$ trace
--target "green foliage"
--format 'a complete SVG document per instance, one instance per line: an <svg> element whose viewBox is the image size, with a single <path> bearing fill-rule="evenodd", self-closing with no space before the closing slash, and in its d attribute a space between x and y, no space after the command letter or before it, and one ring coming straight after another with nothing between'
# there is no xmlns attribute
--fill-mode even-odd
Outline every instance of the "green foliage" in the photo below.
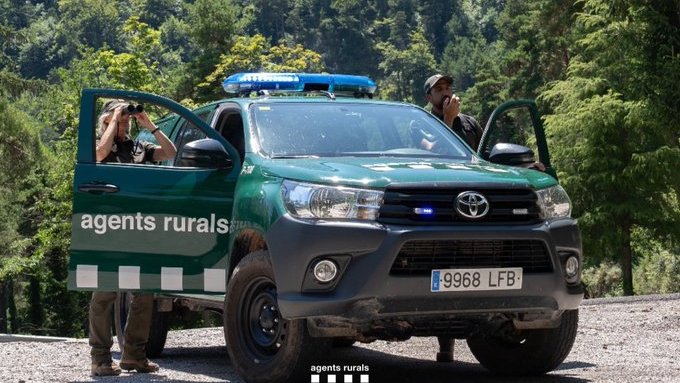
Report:
<svg viewBox="0 0 680 383"><path fill-rule="evenodd" d="M446 46L447 40L447 31L446 26L450 19L452 14L451 10L455 7L459 6L459 2L452 0L424 0L417 3L418 14L421 16L421 21L426 39L431 45L436 59L440 59Z"/></svg>
<svg viewBox="0 0 680 383"><path fill-rule="evenodd" d="M34 242L31 236L33 232L25 228L26 219L35 194L40 190L38 185L34 184L40 171L40 163L47 158L39 139L38 131L26 114L11 105L8 99L0 96L0 113L3 117L0 121L0 156L4 159L0 164L0 291L0 299L6 300L7 290L12 291L14 280L38 272L41 258L30 253ZM0 313L0 323L7 323L7 314L4 309L8 305L12 312L12 304L4 305L5 301L0 304L4 311ZM16 323L11 323L10 327L17 328ZM8 301L13 301L13 295Z"/></svg>
<svg viewBox="0 0 680 383"><path fill-rule="evenodd" d="M68 292L66 283L70 241L73 185L73 166L75 162L76 130L68 128L54 147L54 155L51 159L49 171L46 176L46 184L50 186L43 194L36 205L36 209L44 219L39 224L34 237L37 241L34 252L44 263L39 276L41 296L48 299L43 299L42 304L45 320L41 327L44 334L51 335L62 334L72 336L82 336L85 332L86 326L83 319L87 316L87 294L82 292L78 293Z"/></svg>
<svg viewBox="0 0 680 383"><path fill-rule="evenodd" d="M141 21L149 25L153 28L158 28L168 19L174 17L185 17L187 12L184 2L181 0L130 0L134 15L138 15Z"/></svg>
<svg viewBox="0 0 680 383"><path fill-rule="evenodd" d="M125 9L120 1L116 0L58 0L61 26L60 31L69 37L69 47L77 49L78 45L82 44L95 49L107 47L117 49L124 46L124 41L121 37L119 32L122 26L122 19L119 9Z"/></svg>
<svg viewBox="0 0 680 383"><path fill-rule="evenodd" d="M219 52L231 46L232 41L235 30L237 11L231 0L198 0L189 6L189 16L190 34L197 46L206 51Z"/></svg>
<svg viewBox="0 0 680 383"><path fill-rule="evenodd" d="M639 255L639 261L633 276L637 294L661 294L676 293L680 292L680 246L666 239L652 239L655 237L651 233L641 230L634 230L634 246L635 250Z"/></svg>
<svg viewBox="0 0 680 383"><path fill-rule="evenodd" d="M174 74L179 74L175 86L180 90L172 92L181 96L176 98L188 98L200 101L209 101L212 95L211 91L197 86L207 76L214 71L215 66L219 63L221 54L228 52L234 41L237 25L237 10L231 0L197 0L196 2L188 6L188 24L186 25L188 34L194 47L193 57L182 69L183 75L175 71Z"/></svg>
<svg viewBox="0 0 680 383"><path fill-rule="evenodd" d="M0 0L0 24L8 25L15 29L19 29L27 27L31 23L40 18L44 10L45 4L41 4L40 2L24 1L16 0Z"/></svg>
<svg viewBox="0 0 680 383"><path fill-rule="evenodd" d="M198 86L206 89L205 93L217 98L223 95L221 83L229 74L252 71L281 72L319 72L323 71L320 54L307 49L299 44L288 46L284 40L278 46L272 46L263 35L256 35L251 37L239 37L228 53L220 56L220 62L216 65L215 70Z"/></svg>
<svg viewBox="0 0 680 383"><path fill-rule="evenodd" d="M490 42L495 41L499 38L499 33L497 23L499 18L505 9L509 8L520 1L486 0L462 0L454 8L462 8L467 16L475 22L486 41Z"/></svg>
<svg viewBox="0 0 680 383"><path fill-rule="evenodd" d="M380 15L379 9L380 1L362 0L354 0L348 1L332 0L329 7L324 8L324 17L320 20L317 28L320 36L320 45L312 48L323 52L324 62L331 72L371 75L376 75L379 58L375 44L375 29L377 21L388 15Z"/></svg>
<svg viewBox="0 0 680 383"><path fill-rule="evenodd" d="M490 55L491 49L485 49L490 47L491 42L485 41L478 26L478 21L471 18L458 1L454 3L451 16L446 26L446 30L448 43L446 44L444 54L441 61L444 72L452 76L454 80L453 87L456 92L464 91L474 85L475 81L475 68L486 68L486 64L493 64L497 60L489 61L482 61Z"/></svg>
<svg viewBox="0 0 680 383"><path fill-rule="evenodd" d="M641 257L640 262L634 273L634 282L637 287L635 291L639 294L661 294L676 293L680 292L680 254L677 249L673 252L660 248L657 254L646 254Z"/></svg>
<svg viewBox="0 0 680 383"><path fill-rule="evenodd" d="M546 83L564 78L566 70L579 29L573 24L574 14L580 11L581 2L558 2L543 0L529 2L516 0L505 2L493 1L463 2L463 11L456 11L449 23L450 41L442 60L445 71L454 77L454 87L458 93L464 92L464 108L467 113L477 116L483 126L494 108L506 99L535 98L544 88Z"/></svg>
<svg viewBox="0 0 680 383"><path fill-rule="evenodd" d="M381 84L381 97L389 99L403 100L415 103L424 99L423 85L428 76L435 71L436 63L430 47L421 31L415 31L410 36L410 41L407 49L401 49L390 43L379 43L377 47L384 57L379 67L384 73L385 79Z"/></svg>
<svg viewBox="0 0 680 383"><path fill-rule="evenodd" d="M58 21L55 18L50 16L32 23L29 27L23 30L25 41L19 44L17 48L19 52L17 60L18 69L22 76L28 78L46 78L52 68L58 67L64 64L63 50L58 49L63 43L64 34L59 33Z"/></svg>
<svg viewBox="0 0 680 383"><path fill-rule="evenodd" d="M505 75L509 77L508 91L510 97L536 97L547 82L563 78L570 59L569 48L573 46L576 36L577 29L571 23L574 14L580 11L580 2L559 2L544 0L528 2L516 0L507 3L496 21L496 26L500 39L506 44L502 62L502 67Z"/></svg>
<svg viewBox="0 0 680 383"><path fill-rule="evenodd" d="M161 89L157 90L156 92L178 100L189 97L193 92L193 83L196 79L191 78L191 74L188 69L189 65L188 62L196 51L192 47L188 23L171 15L160 27L160 43L162 51L159 60L159 70L162 75L162 80Z"/></svg>
<svg viewBox="0 0 680 383"><path fill-rule="evenodd" d="M251 0L247 2L247 8L246 12L248 23L245 27L245 31L252 35L258 34L268 36L274 44L278 44L280 39L285 39L286 27L286 16L289 12L292 1L286 0Z"/></svg>
<svg viewBox="0 0 680 383"><path fill-rule="evenodd" d="M22 191L20 187L26 178L33 170L35 166L42 158L43 153L36 127L30 124L30 119L22 112L11 106L8 99L0 97L0 113L3 117L0 121L0 158L4 158L0 163L0 187L8 189L0 195L11 198L17 198Z"/></svg>
<svg viewBox="0 0 680 383"><path fill-rule="evenodd" d="M632 1L621 7L598 1L586 1L579 20L588 30L579 42L580 52L571 59L567 79L553 83L543 97L554 107L554 113L546 117L547 133L551 140L562 144L552 150L564 186L569 192L575 206L574 212L588 236L584 238L584 250L594 264L604 259L619 259L624 273L624 293L633 294L632 270L637 254L632 247L631 234L635 227L660 235L668 235L676 239L680 234L680 214L676 202L680 179L674 174L680 163L680 150L678 139L680 125L677 120L679 90L677 79L680 63L680 37L676 14L669 9ZM660 220L668 224L658 226Z"/></svg>
<svg viewBox="0 0 680 383"><path fill-rule="evenodd" d="M45 82L38 80L27 80L16 74L5 70L0 70L0 97L7 96L14 98L18 97L25 92L39 92L43 91L47 88L47 84Z"/></svg>
<svg viewBox="0 0 680 383"><path fill-rule="evenodd" d="M586 287L587 295L591 298L596 298L618 296L623 295L622 280L622 271L620 266L611 262L605 262L597 266L586 268L583 272L583 280Z"/></svg>
<svg viewBox="0 0 680 383"><path fill-rule="evenodd" d="M45 152L39 140L38 129L27 115L12 105L8 99L0 97L0 113L3 117L0 121L0 155L4 159L0 164L0 194L3 201L10 202L6 209L0 209L3 215L8 215L0 219L5 226L12 227L11 223L18 223L19 218L16 214L16 206L11 206L12 203L22 204L31 192L30 184L38 166L45 157ZM12 245L21 248L20 243L16 243ZM3 274L0 270L0 280ZM8 231L2 230L3 235ZM0 245L0 249L7 248Z"/></svg>

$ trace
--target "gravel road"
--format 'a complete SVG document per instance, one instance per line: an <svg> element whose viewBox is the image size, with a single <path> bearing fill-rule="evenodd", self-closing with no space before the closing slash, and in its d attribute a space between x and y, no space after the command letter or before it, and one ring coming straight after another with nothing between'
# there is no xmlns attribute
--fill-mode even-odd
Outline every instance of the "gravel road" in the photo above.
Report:
<svg viewBox="0 0 680 383"><path fill-rule="evenodd" d="M543 377L516 379L503 379L504 382L643 382L680 382L680 294L658 296L586 300L580 310L580 323L575 345L566 361L555 371ZM86 339L55 340L38 342L32 339L17 340L7 336L0 337L0 382L81 382L104 381L139 382L243 382L235 373L227 357L222 330L218 328L171 331L163 356L155 360L161 365L161 370L154 374L123 373L120 377L93 378L89 377L89 347ZM475 362L464 341L457 341L455 347L455 361L451 363L438 363L434 361L437 343L435 338L413 338L405 342L376 342L344 349L335 349L324 358L323 366L343 368L358 367L366 372L354 373L354 383L360 383L360 373L371 383L382 382L444 383L459 382L490 382L499 381ZM114 344L114 358L120 358L118 348ZM340 372L337 382L343 382L343 376ZM321 377L321 382L326 383L326 377Z"/></svg>

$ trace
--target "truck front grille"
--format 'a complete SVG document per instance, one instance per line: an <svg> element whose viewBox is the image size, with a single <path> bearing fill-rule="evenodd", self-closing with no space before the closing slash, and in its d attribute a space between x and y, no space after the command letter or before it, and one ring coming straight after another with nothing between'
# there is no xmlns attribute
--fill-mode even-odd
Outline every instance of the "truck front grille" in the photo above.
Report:
<svg viewBox="0 0 680 383"><path fill-rule="evenodd" d="M405 243L400 250L389 273L395 275L429 275L433 269L475 268L521 267L524 273L540 273L552 271L552 265L547 247L544 242L537 240L413 240Z"/></svg>
<svg viewBox="0 0 680 383"><path fill-rule="evenodd" d="M385 192L383 204L380 209L378 221L385 224L414 225L450 225L531 224L540 222L540 209L537 203L537 194L530 188L454 187L420 187L388 187ZM474 220L465 218L457 213L455 207L455 198L464 191L474 191L480 193L488 200L490 209L486 216ZM417 214L416 209L431 209L432 214Z"/></svg>

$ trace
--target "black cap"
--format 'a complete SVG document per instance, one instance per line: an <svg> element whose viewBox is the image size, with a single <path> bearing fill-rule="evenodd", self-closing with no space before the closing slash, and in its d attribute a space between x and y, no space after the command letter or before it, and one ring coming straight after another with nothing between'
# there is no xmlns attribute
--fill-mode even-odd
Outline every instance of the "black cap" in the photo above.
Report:
<svg viewBox="0 0 680 383"><path fill-rule="evenodd" d="M451 84L453 83L453 79L451 76L439 74L435 74L427 79L424 85L424 90L427 95L430 92L431 88L435 86L439 81L443 79L444 80Z"/></svg>

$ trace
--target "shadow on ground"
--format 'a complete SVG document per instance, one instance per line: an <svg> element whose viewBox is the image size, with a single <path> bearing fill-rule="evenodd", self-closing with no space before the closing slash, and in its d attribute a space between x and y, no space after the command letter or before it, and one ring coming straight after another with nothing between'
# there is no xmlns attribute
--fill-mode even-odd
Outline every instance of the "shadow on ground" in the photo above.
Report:
<svg viewBox="0 0 680 383"><path fill-rule="evenodd" d="M492 375L478 364L458 361L450 363L438 363L433 361L395 355L359 347L335 348L329 351L324 350L322 358L314 362L313 366L336 366L342 371L334 373L338 383L344 382L344 374L352 374L353 383L361 383L361 375L368 375L369 383L460 383L471 382L480 383L501 381L512 383L582 383L591 381L570 374L571 370L594 367L595 365L586 362L574 361L563 363L552 374L536 377L502 378ZM182 347L166 348L162 356L155 360L161 365L161 371L157 374L143 375L132 373L125 373L117 378L115 382L183 382L179 380L173 380L164 375L162 371L181 371L187 374L197 374L206 376L212 381L243 383L231 366L225 346L196 348ZM353 366L367 366L369 371L357 372L346 372L342 370ZM320 374L320 383L327 383L327 373ZM310 379L299 383L311 383L312 367L310 364ZM103 382L110 378L102 378ZM113 355L117 358L121 355Z"/></svg>

